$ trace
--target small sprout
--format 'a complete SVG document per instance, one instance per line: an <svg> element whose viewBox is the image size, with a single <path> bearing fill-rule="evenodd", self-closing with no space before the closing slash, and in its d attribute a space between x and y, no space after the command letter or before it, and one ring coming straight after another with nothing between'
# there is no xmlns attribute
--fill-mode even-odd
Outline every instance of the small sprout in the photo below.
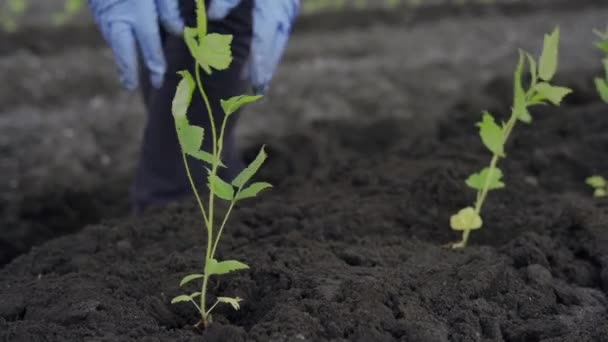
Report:
<svg viewBox="0 0 608 342"><path fill-rule="evenodd" d="M586 179L586 184L593 188L594 190L594 197L599 198L608 196L608 183L604 177L595 175L597 176L592 176Z"/></svg>
<svg viewBox="0 0 608 342"><path fill-rule="evenodd" d="M503 171L497 166L500 159L505 158L505 145L518 121L529 124L533 121L528 108L533 105L548 104L559 105L565 96L571 92L569 88L555 86L550 83L557 72L558 59L559 31L557 27L551 34L545 35L543 50L538 61L529 53L520 50L519 60L514 75L514 93L513 104L510 119L500 126L489 112L484 112L481 120L477 125L481 139L483 144L492 155L490 165L479 172L471 175L466 181L467 186L477 191L477 199L474 206L463 209L451 217L450 222L451 228L462 233L462 238L459 242L452 244L452 248L461 248L466 247L471 231L480 229L484 223L480 213L489 191L505 188ZM530 77L528 89L524 89L522 78L526 63L529 67Z"/></svg>
<svg viewBox="0 0 608 342"><path fill-rule="evenodd" d="M218 304L227 304L236 310L240 309L241 298L218 297L213 305L207 310L207 294L210 277L223 275L250 268L245 264L235 260L219 261L214 258L224 229L236 203L242 200L255 197L262 191L271 188L270 184L261 182L248 184L268 157L263 146L256 159L231 182L224 180L218 175L218 168L227 166L221 162L225 131L228 119L244 105L259 100L260 96L243 95L219 101L224 112L222 123L218 130L210 101L204 89L201 76L201 69L210 74L215 70L226 70L232 62L231 46L232 36L207 32L206 9L203 0L196 0L197 10L197 27L184 29L184 39L195 62L195 73L194 77L187 71L178 72L182 78L177 87L172 106L172 112L186 172L204 222L207 235L207 245L204 262L204 272L187 275L180 282L180 287L202 279L201 291L188 295L181 295L174 298L172 304L190 302L196 307L201 316L201 320L196 326L207 327L212 321L212 312ZM205 132L202 127L191 125L187 117L188 110L195 90L198 90L205 104L211 128L210 132ZM209 191L209 199L205 207L191 174L187 157L192 157L207 164L207 184ZM215 200L229 201L229 207L218 228L216 224ZM202 151L203 141L209 135L212 142L211 151Z"/></svg>

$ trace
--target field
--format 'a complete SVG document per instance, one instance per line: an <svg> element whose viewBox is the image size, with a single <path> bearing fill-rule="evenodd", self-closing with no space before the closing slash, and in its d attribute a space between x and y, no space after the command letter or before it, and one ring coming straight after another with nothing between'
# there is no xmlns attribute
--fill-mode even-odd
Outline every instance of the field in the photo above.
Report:
<svg viewBox="0 0 608 342"><path fill-rule="evenodd" d="M213 293L234 293L245 300L240 311L218 310L212 327L202 334L192 328L198 313L186 305L171 305L180 277L200 268L205 236L194 203L188 202L139 217L130 216L128 192L145 118L139 95L123 93L118 87L110 54L89 26L67 37L68 28L54 28L34 35L32 27L0 39L0 134L0 341L502 341L507 342L608 341L608 200L595 199L584 178L593 174L608 174L608 107L595 92L592 78L602 74L600 52L594 48L592 29L606 27L608 6L601 1L544 1L531 5L499 1L499 5L441 7L316 14L300 19L274 86L265 100L248 108L239 124L240 148L251 160L261 144L267 144L270 157L259 177L276 185L272 191L237 208L218 253L248 262L252 268L212 284ZM471 246L461 251L443 247L460 236L449 228L450 215L473 201L474 193L463 184L468 174L487 164L489 157L479 139L475 123L486 109L505 119L512 102L512 75L519 47L539 54L543 35L559 25L562 31L558 83L574 90L561 107L540 107L533 110L534 124L519 126L507 148L508 158L502 162L507 188L491 194L484 211L485 227L472 235Z"/></svg>

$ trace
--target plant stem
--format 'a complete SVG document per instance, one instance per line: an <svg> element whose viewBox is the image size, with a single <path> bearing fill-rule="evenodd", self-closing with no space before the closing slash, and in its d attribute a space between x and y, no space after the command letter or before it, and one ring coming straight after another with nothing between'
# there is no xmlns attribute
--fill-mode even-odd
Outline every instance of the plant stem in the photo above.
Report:
<svg viewBox="0 0 608 342"><path fill-rule="evenodd" d="M207 110L212 134L212 148L213 162L211 172L211 176L214 176L217 172L218 164L217 160L219 160L217 144L217 134L211 105L208 97L204 89L201 79L200 71L200 67L197 62L195 65L195 75L198 88ZM207 233L208 233L206 254L205 259L205 266L209 264L209 262L212 258L211 251L213 244L214 205L214 194L211 188L209 191L209 203L208 207L209 213L207 221ZM201 294L201 308L203 312L203 320L206 326L208 317L206 313L206 296L209 277L205 270Z"/></svg>
<svg viewBox="0 0 608 342"><path fill-rule="evenodd" d="M203 216L205 222L207 225L207 215L203 204L200 197L199 193L195 184L187 161L187 157L185 153L182 152L182 156L187 175L189 181L198 204L200 210Z"/></svg>
<svg viewBox="0 0 608 342"><path fill-rule="evenodd" d="M476 201L475 206L475 211L477 215L480 215L486 198L489 191L490 181L499 161L501 157L500 155L494 154L491 160L487 176L482 190L478 192ZM505 145L518 119L515 111L512 111L511 116L508 121L504 128L504 140L503 145ZM467 245L471 230L463 230L462 237L461 241L451 246L454 248L463 248Z"/></svg>
<svg viewBox="0 0 608 342"><path fill-rule="evenodd" d="M215 238L216 239L212 249L211 252L212 257L215 255L219 242L225 226L230 215L236 203L236 200L233 200L230 205L228 210L224 218L217 235ZM235 197L238 196L238 191Z"/></svg>

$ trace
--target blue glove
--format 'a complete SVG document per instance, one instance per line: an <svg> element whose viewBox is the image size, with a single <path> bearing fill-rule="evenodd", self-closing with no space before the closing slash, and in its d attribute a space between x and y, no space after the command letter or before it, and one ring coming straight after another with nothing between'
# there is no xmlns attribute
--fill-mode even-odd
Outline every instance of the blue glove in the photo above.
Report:
<svg viewBox="0 0 608 342"><path fill-rule="evenodd" d="M94 18L103 36L112 50L118 69L121 82L126 89L133 90L137 88L139 82L138 47L142 54L145 65L149 72L152 85L156 87L161 87L166 69L166 62L163 52L159 24L159 20L165 29L172 34L181 35L184 28L184 24L180 14L177 0L87 0Z"/></svg>
<svg viewBox="0 0 608 342"><path fill-rule="evenodd" d="M96 22L113 53L119 72L121 83L129 90L137 89L139 81L138 46L142 53L144 62L149 72L152 85L161 87L166 69L166 61L163 54L158 23L159 19L164 28L172 34L181 35L184 28L184 23L181 17L177 0L87 0ZM253 12L253 36L249 75L256 93L264 93L273 76L284 51L293 22L299 10L299 0L256 0ZM241 0L213 0L209 6L208 13L209 20L220 20L226 17L232 9L238 5Z"/></svg>
<svg viewBox="0 0 608 342"><path fill-rule="evenodd" d="M253 36L249 66L249 77L255 92L259 94L266 91L279 63L285 49L293 23L299 11L300 0L255 0L253 12ZM219 20L225 17L231 9L239 4L241 0L212 1L208 11L209 20Z"/></svg>

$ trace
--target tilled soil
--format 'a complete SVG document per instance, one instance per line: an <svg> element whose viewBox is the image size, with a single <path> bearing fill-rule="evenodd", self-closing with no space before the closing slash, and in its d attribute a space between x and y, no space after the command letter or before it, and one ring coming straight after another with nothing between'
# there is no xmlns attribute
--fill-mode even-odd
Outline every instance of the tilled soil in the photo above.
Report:
<svg viewBox="0 0 608 342"><path fill-rule="evenodd" d="M599 55L592 45L592 29L604 26L608 13L605 4L583 1L575 7L563 4L548 12L532 9L528 12L506 8L477 12L457 11L450 17L449 12L441 11L434 17L422 9L422 22L411 21L419 16L416 10L382 13L351 19L323 17L324 25L311 25L311 18L303 18L296 31L267 101L250 108L238 126L244 150L257 143L292 135L327 121L372 122L385 119L432 118L450 113L455 108L476 113L498 97L504 99L518 46L537 52L543 35L559 23L562 29L561 74L577 89L576 102L584 102L595 97L591 90L590 77L600 73ZM0 51L0 73L11 81L0 84L0 206L0 265L53 237L77 231L87 224L98 222L102 219L129 215L128 190L138 153L140 137L145 118L138 94L120 94L110 54L89 31L70 34L45 30L45 34L55 34L51 40L32 33L20 37L23 47ZM292 161L284 165L285 177L308 170L308 165ZM27 42L45 41L45 49L32 48ZM403 13L403 19L397 20L398 13ZM287 147L279 147L288 155ZM323 141L333 137L320 136Z"/></svg>
<svg viewBox="0 0 608 342"><path fill-rule="evenodd" d="M185 204L136 219L118 219L90 225L78 233L52 240L15 259L0 270L0 340L13 341L423 341L608 341L608 255L607 202L593 199L583 180L592 173L608 174L606 105L598 103L589 80L599 69L599 56L592 51L590 29L604 23L608 12L598 9L514 17L454 18L407 28L379 25L321 33L314 30L296 35L271 97L242 121L245 152L251 157L258 143L268 143L271 157L261 176L276 185L272 191L236 210L220 248L220 259L233 258L247 262L252 268L212 283L213 295L238 295L246 300L238 313L222 307L215 316L216 323L203 334L190 328L197 320L196 312L187 305L169 305L169 300L179 293L177 283L184 274L200 272L204 241L201 221L193 205ZM1 252L10 251L7 261L36 243L81 229L84 224L127 213L126 191L143 117L137 99L115 94L101 83L100 94L90 99L92 87L74 91L81 99L63 99L37 85L40 102L2 106L0 147L8 158L1 166L10 184L4 186ZM562 24L562 71L558 82L576 89L563 108L535 110L533 126L518 126L503 163L508 188L491 194L484 212L485 228L473 234L471 247L459 252L441 247L459 237L448 228L449 215L472 202L475 194L464 186L465 176L487 164L489 157L480 142L474 124L483 108L503 116L509 106L515 47L535 48L556 22ZM85 80L113 80L107 54L99 58L101 72L78 73ZM43 56L42 65L60 66L64 57L76 59L76 53L62 51L59 55ZM51 68L56 75L86 68L76 62L64 70ZM12 57L3 57L7 69Z"/></svg>
<svg viewBox="0 0 608 342"><path fill-rule="evenodd" d="M475 138L472 115L462 113L432 129L420 128L421 136L404 133L420 127L413 121L387 121L363 128L341 123L316 128L314 133L280 142L298 152L290 157L313 167L307 175L286 180L256 202L238 208L220 248L220 257L247 261L252 269L227 277L212 285L214 294L237 295L246 299L240 312L218 309L213 327L202 335L206 341L321 341L607 341L608 239L606 202L594 200L581 182L594 171L607 171L605 159L597 158L608 142L604 104L535 113L534 127L519 127L503 166L506 173L507 189L492 194L485 209L485 228L473 234L471 247L457 252L441 246L459 237L448 229L448 216L472 201L473 193L462 184L467 173L480 167L488 156ZM197 319L195 311L187 305L169 305L168 300L179 293L177 283L184 274L200 270L203 243L201 223L194 206L185 205L135 220L117 221L87 227L80 233L51 241L14 261L0 272L0 325L4 341L136 341L195 341L202 337L190 327ZM331 150L333 159L320 161L318 149ZM331 142L319 144L317 134L335 137ZM266 178L273 178L273 163L265 170ZM356 137L364 131L366 139Z"/></svg>

